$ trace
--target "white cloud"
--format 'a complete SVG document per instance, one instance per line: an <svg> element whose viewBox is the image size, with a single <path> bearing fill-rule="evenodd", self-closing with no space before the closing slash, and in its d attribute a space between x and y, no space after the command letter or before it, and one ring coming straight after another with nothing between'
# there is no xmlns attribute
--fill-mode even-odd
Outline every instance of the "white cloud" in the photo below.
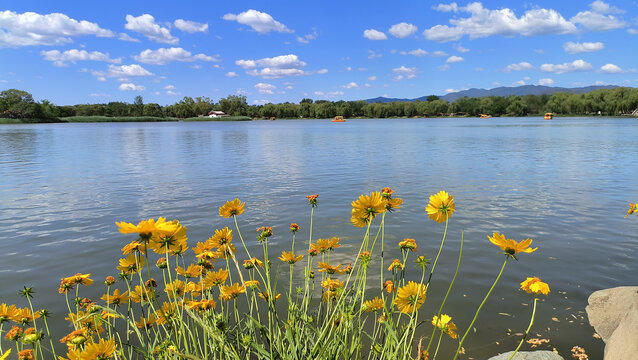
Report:
<svg viewBox="0 0 638 360"><path fill-rule="evenodd" d="M592 10L596 12L603 13L614 13L618 14L625 13L625 11L618 8L614 6L610 6L609 4L599 0L598 0L596 1L595 1L589 5Z"/></svg>
<svg viewBox="0 0 638 360"><path fill-rule="evenodd" d="M345 85L343 85L340 87L347 89L358 89L360 86L355 82L351 82Z"/></svg>
<svg viewBox="0 0 638 360"><path fill-rule="evenodd" d="M231 72L227 72L225 75L226 77L233 78L238 76L238 74L234 72L230 71Z"/></svg>
<svg viewBox="0 0 638 360"><path fill-rule="evenodd" d="M570 63L556 64L545 64L541 65L540 70L544 72L550 72L558 74L567 73L565 72L585 71L593 69L592 64L588 63L581 59L574 61Z"/></svg>
<svg viewBox="0 0 638 360"><path fill-rule="evenodd" d="M544 86L550 86L554 84L554 80L550 78L541 78L540 80L539 78L538 84Z"/></svg>
<svg viewBox="0 0 638 360"><path fill-rule="evenodd" d="M132 64L130 65L120 65L122 66L110 65L108 66L107 71L100 71L83 69L82 71L89 72L96 77L98 81L106 81L106 78L118 78L118 81L122 82L126 81L131 77L143 77L155 75L153 73L147 70L141 66L137 64Z"/></svg>
<svg viewBox="0 0 638 360"><path fill-rule="evenodd" d="M283 24L275 20L272 16L267 13L251 9L238 14L232 14L230 13L223 16L223 19L229 21L237 21L238 23L246 25L250 27L259 34L265 34L273 31L283 33L293 33L294 31L290 29Z"/></svg>
<svg viewBox="0 0 638 360"><path fill-rule="evenodd" d="M266 83L258 83L255 85L254 86L260 94L274 94L274 90L276 89L276 86Z"/></svg>
<svg viewBox="0 0 638 360"><path fill-rule="evenodd" d="M304 44L308 44L311 40L317 39L318 35L317 31L313 31L313 33L305 35L306 36L297 36L296 39L299 42Z"/></svg>
<svg viewBox="0 0 638 360"><path fill-rule="evenodd" d="M163 87L165 88L163 89L168 90L174 90L177 88L173 85L168 85Z"/></svg>
<svg viewBox="0 0 638 360"><path fill-rule="evenodd" d="M112 95L106 94L94 93L90 93L89 96L94 97L109 97Z"/></svg>
<svg viewBox="0 0 638 360"><path fill-rule="evenodd" d="M506 67L503 71L506 72L517 71L530 70L534 68L535 67L528 62L521 62L517 64L511 64Z"/></svg>
<svg viewBox="0 0 638 360"><path fill-rule="evenodd" d="M246 70L246 73L252 76L257 76L268 79L273 79L288 76L293 76L310 75L314 73L319 74L324 74L329 71L326 69L322 69L315 72L308 72L301 69L307 65L304 61L299 60L298 55L290 54L269 58L265 58L254 60L243 60L243 59L235 61L235 64Z"/></svg>
<svg viewBox="0 0 638 360"><path fill-rule="evenodd" d="M484 68L480 67L476 67L474 70L477 72L485 71L484 70Z"/></svg>
<svg viewBox="0 0 638 360"><path fill-rule="evenodd" d="M386 40L387 36L383 32L373 29L368 29L363 32L363 36L368 39L371 40Z"/></svg>
<svg viewBox="0 0 638 360"><path fill-rule="evenodd" d="M140 16L135 17L131 15L126 15L126 21L125 28L128 30L140 33L145 36L150 40L160 43L175 44L179 42L179 39L171 35L169 29L161 26L155 22L155 20L153 16L149 14L144 14Z"/></svg>
<svg viewBox="0 0 638 360"><path fill-rule="evenodd" d="M41 54L46 61L52 61L54 66L62 67L63 66L68 66L68 63L75 63L78 61L100 61L114 63L121 63L121 58L112 59L108 53L102 53L97 51L89 52L82 50L72 49L62 52L58 50L42 51Z"/></svg>
<svg viewBox="0 0 638 360"><path fill-rule="evenodd" d="M446 61L446 63L451 63L460 62L464 61L464 58L459 56L450 56Z"/></svg>
<svg viewBox="0 0 638 360"><path fill-rule="evenodd" d="M446 71L452 68L451 67L449 64L445 64L440 66L437 68L441 71Z"/></svg>
<svg viewBox="0 0 638 360"><path fill-rule="evenodd" d="M512 85L517 86L522 86L526 84L524 80L520 80L518 81L513 83Z"/></svg>
<svg viewBox="0 0 638 360"><path fill-rule="evenodd" d="M123 41L132 42L140 42L140 40L132 37L129 35L125 33L121 33L118 35L118 39Z"/></svg>
<svg viewBox="0 0 638 360"><path fill-rule="evenodd" d="M169 48L161 48L154 50L147 49L143 51L138 55L133 56L134 59L143 63L157 65L165 65L174 61L185 62L203 61L210 62L220 62L218 55L212 56L201 54L192 55L191 52L179 47L173 47Z"/></svg>
<svg viewBox="0 0 638 360"><path fill-rule="evenodd" d="M199 32L208 33L208 23L202 23L180 19L174 20L174 26L178 29L185 32L190 33L194 33Z"/></svg>
<svg viewBox="0 0 638 360"><path fill-rule="evenodd" d="M398 38L405 38L415 33L418 29L415 25L403 22L401 23L393 25L389 30L388 30L390 34Z"/></svg>
<svg viewBox="0 0 638 360"><path fill-rule="evenodd" d="M615 73L622 73L623 71L620 67L614 64L609 63L607 64L602 66L600 69L601 72L610 74Z"/></svg>
<svg viewBox="0 0 638 360"><path fill-rule="evenodd" d="M631 28L629 29L627 29L627 33L631 35L635 35L638 34L638 30Z"/></svg>
<svg viewBox="0 0 638 360"><path fill-rule="evenodd" d="M341 91L325 92L319 91L315 91L313 94L317 96L320 96L329 98L333 98L337 96L345 94Z"/></svg>
<svg viewBox="0 0 638 360"><path fill-rule="evenodd" d="M460 7L459 10L470 13L470 17L464 18L454 18L449 21L452 26L444 25L437 25L422 32L427 39L441 42L456 41L467 35L472 39L496 35L509 36L520 35L527 36L574 33L577 29L575 25L567 20L560 14L552 9L534 9L526 11L520 18L510 9L506 8L495 10L487 9L479 2L469 3L466 7Z"/></svg>
<svg viewBox="0 0 638 360"><path fill-rule="evenodd" d="M435 7L433 6L432 8L437 11L444 12L457 12L460 10L459 9L458 5L454 2L453 3L447 4L439 4Z"/></svg>
<svg viewBox="0 0 638 360"><path fill-rule="evenodd" d="M368 83L366 83L365 82L364 87L368 88L372 87L372 85Z"/></svg>
<svg viewBox="0 0 638 360"><path fill-rule="evenodd" d="M179 93L171 90L167 90L169 91L166 91L166 95L172 96L176 96L177 95L181 93Z"/></svg>
<svg viewBox="0 0 638 360"><path fill-rule="evenodd" d="M345 69L350 72L353 70L351 66L349 66Z"/></svg>
<svg viewBox="0 0 638 360"><path fill-rule="evenodd" d="M376 81L377 79L377 77L375 76L369 76L367 79L370 81Z"/></svg>
<svg viewBox="0 0 638 360"><path fill-rule="evenodd" d="M392 69L392 73L397 74L393 79L396 81L403 80L404 78L408 79L412 79L415 78L418 71L416 67L412 67L410 68L403 66L400 67Z"/></svg>
<svg viewBox="0 0 638 360"><path fill-rule="evenodd" d="M461 90L457 90L452 88L447 88L449 89L445 89L444 92L448 94L451 93L458 92Z"/></svg>
<svg viewBox="0 0 638 360"><path fill-rule="evenodd" d="M589 5L591 10L580 12L569 20L572 22L579 24L591 31L603 31L617 29L629 25L610 13L622 13L625 12L602 1L595 1Z"/></svg>
<svg viewBox="0 0 638 360"><path fill-rule="evenodd" d="M433 52L432 51L431 55L437 57L444 57L448 55L445 51L438 50Z"/></svg>
<svg viewBox="0 0 638 360"><path fill-rule="evenodd" d="M604 48L604 44L601 42L586 42L582 43L568 42L563 45L564 51L570 54L574 54L586 52L593 52L602 50Z"/></svg>
<svg viewBox="0 0 638 360"><path fill-rule="evenodd" d="M417 49L409 51L401 51L400 54L403 55L411 55L419 57L425 56L429 53L428 52L420 48L418 49Z"/></svg>
<svg viewBox="0 0 638 360"><path fill-rule="evenodd" d="M140 85L136 85L132 83L122 83L121 85L120 83L119 89L123 91L144 91L146 88L144 86Z"/></svg>
<svg viewBox="0 0 638 360"><path fill-rule="evenodd" d="M372 50L368 50L368 59L373 59L378 58L383 56L382 54L378 53L376 53Z"/></svg>
<svg viewBox="0 0 638 360"><path fill-rule="evenodd" d="M253 105L263 105L271 102L268 100L262 99L260 100L253 100Z"/></svg>
<svg viewBox="0 0 638 360"><path fill-rule="evenodd" d="M98 24L83 20L78 21L60 13L53 13L44 15L33 12L18 13L8 10L0 11L0 47L13 47L47 45L60 45L72 42L72 37L91 35L102 37L114 37L115 33L110 30L101 28Z"/></svg>
<svg viewBox="0 0 638 360"><path fill-rule="evenodd" d="M464 53L468 52L471 50L466 48L465 48L460 44L456 44L452 47L459 52Z"/></svg>

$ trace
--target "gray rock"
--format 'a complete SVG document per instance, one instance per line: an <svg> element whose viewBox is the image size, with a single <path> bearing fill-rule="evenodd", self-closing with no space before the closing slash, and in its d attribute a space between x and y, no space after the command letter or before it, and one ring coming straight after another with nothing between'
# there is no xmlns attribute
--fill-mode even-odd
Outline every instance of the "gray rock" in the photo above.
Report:
<svg viewBox="0 0 638 360"><path fill-rule="evenodd" d="M588 300L589 305L586 308L590 323L606 344L604 352L604 360L635 360L638 353L638 287L618 287L598 291L593 293Z"/></svg>
<svg viewBox="0 0 638 360"><path fill-rule="evenodd" d="M519 351L513 358L512 360L564 360L564 358L557 354L551 351L535 351L525 352ZM511 352L504 353L491 358L488 360L508 360L511 355L514 351L509 351Z"/></svg>

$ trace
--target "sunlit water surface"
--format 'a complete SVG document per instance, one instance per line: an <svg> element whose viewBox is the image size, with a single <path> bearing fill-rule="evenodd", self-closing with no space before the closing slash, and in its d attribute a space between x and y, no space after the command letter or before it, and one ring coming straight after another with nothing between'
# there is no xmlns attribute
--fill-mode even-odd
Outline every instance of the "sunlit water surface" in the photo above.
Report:
<svg viewBox="0 0 638 360"><path fill-rule="evenodd" d="M510 263L466 343L467 354L479 360L513 348L520 338L506 334L525 331L531 311L532 296L517 289L526 276L540 276L553 290L539 306L533 334L551 340L547 349L554 347L567 359L574 344L585 348L592 359L602 358L603 342L594 338L584 312L588 295L595 290L623 285L637 285L638 219L624 219L628 201L638 201L637 119L563 118L547 121L537 118L493 118L489 119L435 119L351 120L338 124L325 120L171 123L5 125L0 128L0 302L26 304L16 293L24 285L35 287L35 308L48 307L53 313L53 329L60 337L66 334L64 297L57 292L60 278L80 272L91 273L97 284L81 290L83 296L98 298L105 291L101 283L107 275L116 275L115 266L122 247L131 237L118 234L115 221L135 222L152 217L177 218L188 227L190 246L209 237L217 227L232 226L232 221L218 217L218 207L236 196L246 202L246 212L238 219L246 238L253 238L257 226L274 226L271 253L289 249L289 224L296 221L302 228L299 241L307 240L310 210L304 195L319 193L319 205L315 212L314 238L338 236L344 244L332 258L347 264L356 253L364 231L350 225L350 203L360 195L391 186L404 201L404 206L387 217L386 260L401 256L395 242L407 237L417 239L420 254L434 257L445 227L426 218L424 208L430 195L443 189L454 195L457 209L451 219L445 248L422 312L432 318L454 272L461 234L465 230L465 244L461 272L445 309L464 330L504 261L498 250L486 237L496 231L516 240L532 237L539 250ZM371 267L371 286L379 281L379 265ZM407 267L410 280L420 278L416 265ZM251 241L250 250L258 251L257 242ZM422 335L429 335L429 325Z"/></svg>

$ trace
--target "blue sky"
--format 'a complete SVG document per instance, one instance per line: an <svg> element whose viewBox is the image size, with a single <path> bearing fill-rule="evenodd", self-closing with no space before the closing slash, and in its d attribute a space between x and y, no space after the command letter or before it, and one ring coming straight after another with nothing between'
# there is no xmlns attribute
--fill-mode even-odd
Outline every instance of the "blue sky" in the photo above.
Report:
<svg viewBox="0 0 638 360"><path fill-rule="evenodd" d="M171 104L186 96L207 96L216 101L228 95L246 95L250 104L298 102L303 98L338 100L356 100L380 96L411 98L472 88L488 88L527 84L572 87L601 84L638 86L638 1L535 1L531 2L489 1L476 2L384 1L184 1L180 2L136 1L65 1L6 2L0 10L0 90L16 88L31 92L37 100L47 99L59 105L132 100L140 94L147 103Z"/></svg>

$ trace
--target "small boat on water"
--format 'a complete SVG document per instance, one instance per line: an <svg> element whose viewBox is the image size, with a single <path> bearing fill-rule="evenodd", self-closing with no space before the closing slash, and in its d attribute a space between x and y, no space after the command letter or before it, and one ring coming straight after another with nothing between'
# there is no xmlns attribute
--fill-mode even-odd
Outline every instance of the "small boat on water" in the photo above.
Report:
<svg viewBox="0 0 638 360"><path fill-rule="evenodd" d="M487 114L480 114L480 118L483 119L491 118L491 116Z"/></svg>
<svg viewBox="0 0 638 360"><path fill-rule="evenodd" d="M545 120L549 120L553 119L553 113L545 113L544 118Z"/></svg>
<svg viewBox="0 0 638 360"><path fill-rule="evenodd" d="M335 116L333 120L331 121L334 122L344 122L346 121L343 116Z"/></svg>

